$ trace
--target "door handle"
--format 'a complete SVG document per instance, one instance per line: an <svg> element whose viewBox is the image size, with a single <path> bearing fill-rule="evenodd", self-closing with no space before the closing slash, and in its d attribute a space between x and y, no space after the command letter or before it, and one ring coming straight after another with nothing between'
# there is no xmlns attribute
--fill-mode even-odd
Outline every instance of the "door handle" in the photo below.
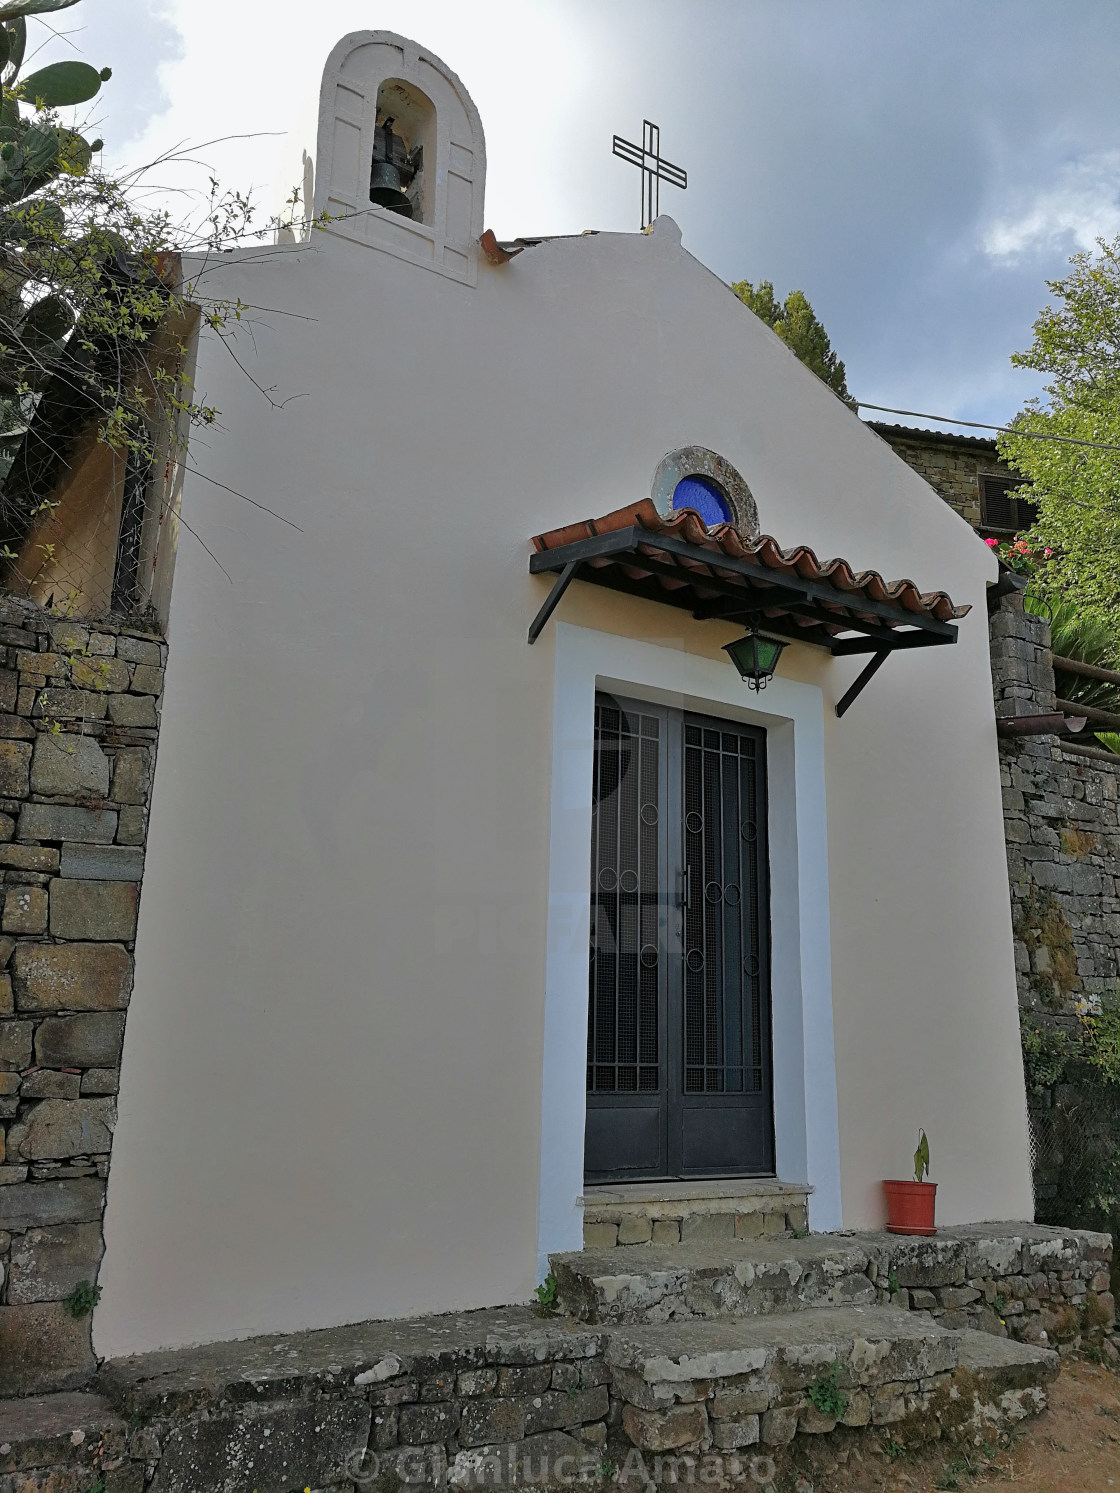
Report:
<svg viewBox="0 0 1120 1493"><path fill-rule="evenodd" d="M681 905L686 911L691 911L693 906L692 897L692 881L691 866L687 866L681 873L683 883Z"/></svg>

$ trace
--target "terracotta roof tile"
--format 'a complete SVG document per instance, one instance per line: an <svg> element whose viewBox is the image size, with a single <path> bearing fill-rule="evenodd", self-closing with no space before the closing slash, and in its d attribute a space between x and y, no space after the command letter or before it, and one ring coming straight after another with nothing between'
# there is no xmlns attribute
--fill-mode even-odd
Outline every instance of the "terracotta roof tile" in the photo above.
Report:
<svg viewBox="0 0 1120 1493"><path fill-rule="evenodd" d="M819 560L812 548L802 545L783 549L771 535L747 538L731 523L709 528L693 509L682 509L666 519L648 497L602 517L566 526L534 537L533 543L538 553L635 526L654 533L672 536L712 554L713 564L681 559L682 578L657 575L659 584L669 590L689 584L702 587L704 574L735 579L731 572L721 572L717 559L720 554L752 562L774 572L776 582L785 574L828 585L840 593L835 600L847 612L858 615L860 597L945 623L960 619L971 610L970 605L956 606L945 591L922 592L909 578L888 582L875 570L856 571L845 559ZM628 559L590 561L591 565L621 564L632 577L639 577L644 573Z"/></svg>

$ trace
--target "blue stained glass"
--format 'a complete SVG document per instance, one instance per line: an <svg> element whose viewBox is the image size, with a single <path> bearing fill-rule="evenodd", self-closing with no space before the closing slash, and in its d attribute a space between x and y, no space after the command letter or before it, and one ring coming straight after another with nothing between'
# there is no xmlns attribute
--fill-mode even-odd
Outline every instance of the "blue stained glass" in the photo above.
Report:
<svg viewBox="0 0 1120 1493"><path fill-rule="evenodd" d="M728 503L714 483L703 477L689 476L680 480L674 490L672 504L674 510L690 508L698 512L708 527L734 521Z"/></svg>

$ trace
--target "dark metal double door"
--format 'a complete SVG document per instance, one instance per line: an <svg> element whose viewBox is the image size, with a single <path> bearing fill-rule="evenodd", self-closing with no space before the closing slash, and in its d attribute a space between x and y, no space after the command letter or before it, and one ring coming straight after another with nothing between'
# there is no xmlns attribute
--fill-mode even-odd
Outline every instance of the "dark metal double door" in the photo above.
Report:
<svg viewBox="0 0 1120 1493"><path fill-rule="evenodd" d="M599 695L596 701L592 853L585 1170L588 1182L773 1174L765 737L761 730L664 707Z"/></svg>

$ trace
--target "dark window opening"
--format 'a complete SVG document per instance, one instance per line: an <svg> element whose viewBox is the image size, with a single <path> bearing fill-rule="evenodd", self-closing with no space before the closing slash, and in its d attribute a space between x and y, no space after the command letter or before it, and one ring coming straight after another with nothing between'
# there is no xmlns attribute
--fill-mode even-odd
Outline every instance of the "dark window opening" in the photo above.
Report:
<svg viewBox="0 0 1120 1493"><path fill-rule="evenodd" d="M979 478L980 494L980 529L993 534L1015 534L1030 527L1037 519L1037 506L1025 497L1016 496L1023 484L1020 479L982 474Z"/></svg>
<svg viewBox="0 0 1120 1493"><path fill-rule="evenodd" d="M129 615L139 606L138 586L140 557L148 484L152 463L148 457L130 448L127 456L118 546L112 591L112 609L114 613Z"/></svg>

